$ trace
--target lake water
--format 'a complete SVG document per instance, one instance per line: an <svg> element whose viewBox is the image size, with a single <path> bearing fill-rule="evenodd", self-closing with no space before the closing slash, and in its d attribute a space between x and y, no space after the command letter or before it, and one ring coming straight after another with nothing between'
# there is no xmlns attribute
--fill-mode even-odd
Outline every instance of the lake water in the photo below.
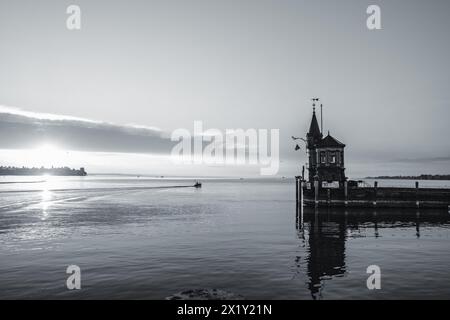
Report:
<svg viewBox="0 0 450 320"><path fill-rule="evenodd" d="M165 187L193 185L193 180L102 176L82 177L0 177L0 298L77 299L109 298L116 299L162 299L187 289L219 289L251 299L365 299L450 298L450 214L445 211L387 210L305 210L303 217L297 216L294 181L290 179L266 180L236 180L202 179L202 189ZM78 265L81 269L81 290L70 291L66 287L67 265ZM367 290L368 265L378 265L381 270L381 290ZM449 182L432 181L430 186L449 186ZM46 182L26 183L7 183L33 180Z"/></svg>

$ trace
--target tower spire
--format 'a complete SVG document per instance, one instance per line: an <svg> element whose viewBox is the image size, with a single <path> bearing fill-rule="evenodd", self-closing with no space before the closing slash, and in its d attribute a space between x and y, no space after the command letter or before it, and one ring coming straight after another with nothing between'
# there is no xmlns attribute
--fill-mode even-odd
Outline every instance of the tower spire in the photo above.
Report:
<svg viewBox="0 0 450 320"><path fill-rule="evenodd" d="M313 108L313 113L309 130L308 135L308 136L313 138L318 141L322 136L322 134L319 127L315 111L315 108Z"/></svg>
<svg viewBox="0 0 450 320"><path fill-rule="evenodd" d="M309 135L313 136L318 137L322 135L322 126L320 129L319 127L315 111L316 107L316 103L318 103L320 99L318 98L312 98L313 114L309 132ZM321 120L322 118L322 110L321 112ZM321 107L322 109L322 104Z"/></svg>

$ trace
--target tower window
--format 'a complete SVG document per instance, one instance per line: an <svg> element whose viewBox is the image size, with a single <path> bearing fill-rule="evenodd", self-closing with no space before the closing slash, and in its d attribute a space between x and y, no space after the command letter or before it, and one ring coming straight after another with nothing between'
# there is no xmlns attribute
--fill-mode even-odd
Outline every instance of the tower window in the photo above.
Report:
<svg viewBox="0 0 450 320"><path fill-rule="evenodd" d="M324 152L320 152L320 157L321 163L325 164L326 162L326 153Z"/></svg>
<svg viewBox="0 0 450 320"><path fill-rule="evenodd" d="M336 162L336 154L335 152L331 152L330 155L330 163L335 164Z"/></svg>

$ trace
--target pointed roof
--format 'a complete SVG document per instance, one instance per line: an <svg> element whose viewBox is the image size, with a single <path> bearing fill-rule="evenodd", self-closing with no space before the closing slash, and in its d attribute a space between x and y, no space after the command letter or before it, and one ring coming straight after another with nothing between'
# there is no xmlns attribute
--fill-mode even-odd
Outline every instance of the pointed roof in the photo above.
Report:
<svg viewBox="0 0 450 320"><path fill-rule="evenodd" d="M321 132L319 127L315 112L315 110L313 110L313 114L308 135L313 136L321 136Z"/></svg>
<svg viewBox="0 0 450 320"><path fill-rule="evenodd" d="M342 143L333 137L328 133L328 135L319 142L318 147L332 147L330 148L337 147L341 147L341 148L345 147L345 144Z"/></svg>

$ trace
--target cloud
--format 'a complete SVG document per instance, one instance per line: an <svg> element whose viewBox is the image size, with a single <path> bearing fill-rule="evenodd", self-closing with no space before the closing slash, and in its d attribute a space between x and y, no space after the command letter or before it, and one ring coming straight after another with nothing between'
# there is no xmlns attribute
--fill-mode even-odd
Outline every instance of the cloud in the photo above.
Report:
<svg viewBox="0 0 450 320"><path fill-rule="evenodd" d="M0 114L5 114L21 116L28 118L31 118L43 120L67 120L87 122L94 123L100 123L102 122L87 119L70 116L62 115L58 115L46 113L40 113L22 110L22 109L14 107L9 107L0 105Z"/></svg>
<svg viewBox="0 0 450 320"><path fill-rule="evenodd" d="M127 125L121 125L70 116L31 112L15 108L0 106L0 149L25 149L34 148L46 142L68 150L106 152L115 152L165 154L169 154L175 142L170 141L169 135L157 128L133 124Z"/></svg>

